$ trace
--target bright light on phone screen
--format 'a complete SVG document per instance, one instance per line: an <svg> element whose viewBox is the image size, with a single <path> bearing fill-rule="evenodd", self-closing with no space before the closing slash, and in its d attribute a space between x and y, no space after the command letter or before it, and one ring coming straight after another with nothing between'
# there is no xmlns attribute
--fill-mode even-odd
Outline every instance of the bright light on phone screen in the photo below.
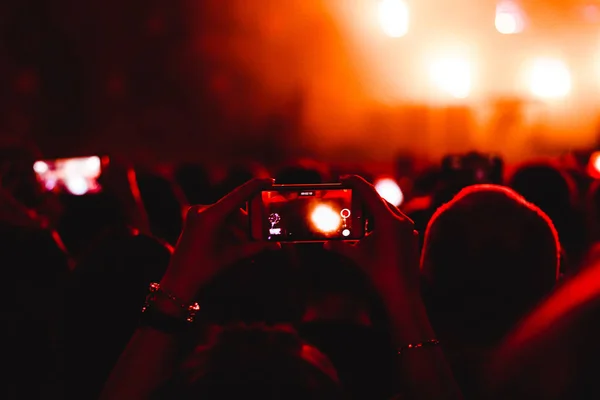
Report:
<svg viewBox="0 0 600 400"><path fill-rule="evenodd" d="M318 204L313 210L311 214L311 220L315 228L319 231L326 233L334 232L340 227L342 220L340 213L336 212L331 206L324 204Z"/></svg>
<svg viewBox="0 0 600 400"><path fill-rule="evenodd" d="M101 188L97 180L101 173L102 163L100 157L96 156L84 157L64 159L38 161L34 163L33 168L38 178L47 191L65 191L71 194L79 196L89 193L95 193L100 192Z"/></svg>
<svg viewBox="0 0 600 400"><path fill-rule="evenodd" d="M352 189L324 189L322 190L310 190L262 191L262 200L265 230L264 234L267 240L276 241L297 241L326 240L338 238L342 239L351 237L353 228L352 217Z"/></svg>

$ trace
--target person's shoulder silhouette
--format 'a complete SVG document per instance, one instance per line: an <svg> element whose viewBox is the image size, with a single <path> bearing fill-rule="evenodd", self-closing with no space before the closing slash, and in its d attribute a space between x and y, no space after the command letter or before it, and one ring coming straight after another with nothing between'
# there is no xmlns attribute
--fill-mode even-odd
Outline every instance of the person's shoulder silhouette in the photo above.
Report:
<svg viewBox="0 0 600 400"><path fill-rule="evenodd" d="M97 396L112 367L138 325L138 317L146 297L150 283L159 281L166 270L173 249L167 243L130 229L107 234L99 239L93 248L78 262L69 282L67 315L68 353L69 373L75 383L69 387L72 398L83 398Z"/></svg>
<svg viewBox="0 0 600 400"><path fill-rule="evenodd" d="M27 226L10 224L3 221L0 225L0 253L5 281L7 286L0 296L2 305L5 325L3 332L7 365L10 365L7 382L8 399L13 394L23 398L61 397L62 390L63 347L64 343L63 328L64 289L69 271L69 263L67 255L55 240L52 231L33 225Z"/></svg>

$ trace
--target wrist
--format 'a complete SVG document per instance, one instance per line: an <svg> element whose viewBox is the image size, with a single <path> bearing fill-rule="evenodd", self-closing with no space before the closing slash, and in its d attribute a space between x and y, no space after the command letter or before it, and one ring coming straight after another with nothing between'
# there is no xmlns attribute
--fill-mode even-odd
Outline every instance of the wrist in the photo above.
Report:
<svg viewBox="0 0 600 400"><path fill-rule="evenodd" d="M408 303L401 304L397 304L392 308L387 307L390 317L390 323L394 342L396 346L402 346L408 343L418 343L434 338L435 334L432 328L423 303L419 300L415 300Z"/></svg>
<svg viewBox="0 0 600 400"><path fill-rule="evenodd" d="M211 280L213 275L209 271L215 270L206 262L184 262L177 258L172 261L160 282L161 287L172 293L186 303L190 303L194 301L202 288Z"/></svg>
<svg viewBox="0 0 600 400"><path fill-rule="evenodd" d="M389 322L395 344L399 346L409 343L417 343L429 340L434 336L433 330L430 324L424 303L419 291L415 288L407 289L404 285L398 284L393 285L386 285L387 289L380 289L379 294L388 315Z"/></svg>
<svg viewBox="0 0 600 400"><path fill-rule="evenodd" d="M160 287L177 297L182 303L187 304L191 304L196 299L197 295L201 288L201 286L199 286L182 279L174 279L166 274L160 282Z"/></svg>
<svg viewBox="0 0 600 400"><path fill-rule="evenodd" d="M169 291L164 289L157 283L150 283L150 291L143 306L142 311L141 325L153 328L168 333L172 333L181 332L187 330L191 323L193 323L196 315L200 308L198 303L181 303L182 300Z"/></svg>
<svg viewBox="0 0 600 400"><path fill-rule="evenodd" d="M384 273L378 274L381 278L376 276L371 280L375 288L384 301L392 303L409 301L413 302L421 300L420 285L417 279L408 279L407 277L403 276L394 268L388 268Z"/></svg>

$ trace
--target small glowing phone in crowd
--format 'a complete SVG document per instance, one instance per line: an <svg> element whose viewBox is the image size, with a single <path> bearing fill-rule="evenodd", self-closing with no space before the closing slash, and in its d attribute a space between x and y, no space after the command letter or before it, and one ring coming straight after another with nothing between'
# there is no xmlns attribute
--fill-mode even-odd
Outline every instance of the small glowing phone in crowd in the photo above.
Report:
<svg viewBox="0 0 600 400"><path fill-rule="evenodd" d="M365 236L365 221L363 215L362 206L351 189L340 184L319 184L317 185L275 185L262 191L250 201L248 206L250 223L251 236L253 240L262 241L285 242L320 242L332 240L358 240Z"/></svg>
<svg viewBox="0 0 600 400"><path fill-rule="evenodd" d="M108 157L91 156L89 157L83 157L36 161L32 167L39 181L45 190L60 193L67 193L78 196L97 193L101 192L102 188L98 181L103 169L108 165Z"/></svg>

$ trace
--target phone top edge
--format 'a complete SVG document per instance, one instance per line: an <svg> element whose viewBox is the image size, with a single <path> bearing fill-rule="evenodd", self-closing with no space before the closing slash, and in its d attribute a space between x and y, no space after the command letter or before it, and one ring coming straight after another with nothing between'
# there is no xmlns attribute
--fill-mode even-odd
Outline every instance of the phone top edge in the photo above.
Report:
<svg viewBox="0 0 600 400"><path fill-rule="evenodd" d="M276 184L276 183L269 187L273 188L277 188L281 189L288 188L294 189L295 188L326 188L330 187L335 188L343 188L343 184L341 183L333 183L311 184Z"/></svg>
<svg viewBox="0 0 600 400"><path fill-rule="evenodd" d="M37 162L43 162L50 163L67 161L72 160L84 160L96 157L103 163L106 163L110 161L110 157L107 155L100 155L98 154L96 155L81 156L71 157L45 158L35 160L34 163Z"/></svg>
<svg viewBox="0 0 600 400"><path fill-rule="evenodd" d="M336 238L317 240L312 239L310 240L284 240L276 241L266 240L266 242L275 243L295 244L314 243L324 243L332 241L354 243L359 242L365 236L358 238L347 239L341 238Z"/></svg>

